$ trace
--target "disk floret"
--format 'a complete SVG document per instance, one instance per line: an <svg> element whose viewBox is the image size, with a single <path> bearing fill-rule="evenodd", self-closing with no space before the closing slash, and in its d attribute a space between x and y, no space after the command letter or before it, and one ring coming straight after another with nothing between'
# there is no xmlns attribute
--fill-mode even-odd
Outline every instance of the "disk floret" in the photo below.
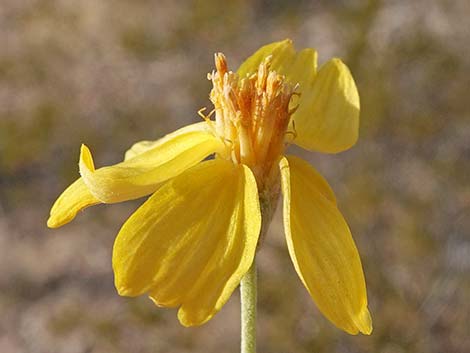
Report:
<svg viewBox="0 0 470 353"><path fill-rule="evenodd" d="M243 163L252 169L259 183L268 177L272 167L279 159L285 148L285 137L293 110L288 107L297 87L287 82L285 77L270 69L272 57L268 57L260 64L256 73L245 77L239 77L237 73L229 71L226 59L222 53L217 53L215 57L216 70L208 75L208 79L212 81L213 88L209 96L215 107L215 132L226 143L229 157L236 163Z"/></svg>

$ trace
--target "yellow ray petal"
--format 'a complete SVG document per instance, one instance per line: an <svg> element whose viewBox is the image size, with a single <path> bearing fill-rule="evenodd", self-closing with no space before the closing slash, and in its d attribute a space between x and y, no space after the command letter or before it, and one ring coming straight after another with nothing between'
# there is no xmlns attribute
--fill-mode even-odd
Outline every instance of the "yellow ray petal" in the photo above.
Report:
<svg viewBox="0 0 470 353"><path fill-rule="evenodd" d="M267 56L273 55L271 69L283 75L293 84L299 84L300 98L292 101L292 107L298 106L298 110L293 114L292 119L295 123L297 137L293 142L306 149L330 153L341 152L351 147L357 141L358 133L360 104L356 86L348 68L338 59L333 59L327 62L317 74L317 54L315 50L307 48L296 53L291 40L286 40L265 45L258 50L241 65L237 72L242 76L256 72L259 65Z"/></svg>
<svg viewBox="0 0 470 353"><path fill-rule="evenodd" d="M285 69L281 69L280 72L281 74L285 75L289 82L293 84L299 84L298 90L300 93L305 92L311 89L316 74L317 66L317 52L313 49L307 48L300 51L294 56L292 61Z"/></svg>
<svg viewBox="0 0 470 353"><path fill-rule="evenodd" d="M299 276L322 313L336 326L351 334L363 333L370 334L372 330L372 322L367 306L367 297L364 277L360 258L349 229L344 219L331 198L331 190L325 180L319 181L319 174L303 160L290 156L282 159L280 164L282 180L284 224L288 249L296 270Z"/></svg>
<svg viewBox="0 0 470 353"><path fill-rule="evenodd" d="M272 55L273 59L272 64L272 68L278 69L288 67L295 55L295 51L293 47L291 39L287 39L282 41L272 43L264 46L259 49L251 56L242 63L237 71L238 74L241 78L257 72L259 65L264 61L267 56Z"/></svg>
<svg viewBox="0 0 470 353"><path fill-rule="evenodd" d="M236 72L242 77L257 72L259 66L268 56L272 55L271 69L282 75L285 75L288 81L295 85L300 84L299 91L301 92L311 88L313 83L317 65L317 53L314 49L308 48L296 53L291 40L287 39L282 41L272 43L264 46L259 49L242 64Z"/></svg>
<svg viewBox="0 0 470 353"><path fill-rule="evenodd" d="M209 133L212 131L210 126L208 125L206 121L201 121L201 122L189 125L181 128L172 133L168 134L161 138L157 140L151 141L141 141L134 144L125 153L124 162L134 157L166 143L179 135L185 134L189 132L200 131Z"/></svg>
<svg viewBox="0 0 470 353"><path fill-rule="evenodd" d="M55 228L59 227L73 220L77 213L84 208L100 203L101 201L90 192L83 179L79 178L62 193L56 201L53 206L47 223L48 227ZM210 134L210 128L205 122L201 122L184 127L156 141L149 141L137 143L126 152L125 161L132 159L147 152L151 159L163 149L173 148L174 144L178 144L181 134L183 139L192 137L189 133L200 133L204 136L197 141L203 140L206 136ZM95 171L92 158L87 148L83 148L82 161L93 173ZM142 159L136 159L136 163L124 164L124 167L135 166L136 177L139 172L143 173L152 167L138 169L139 164L143 165L145 161L145 157ZM163 167L165 168L178 161L181 156L177 156L178 150L173 150L176 160L168 161L170 164ZM159 185L149 187L149 194L156 189ZM187 157L189 152L181 148L182 153ZM104 191L109 191L110 186L104 186ZM203 149L208 147L211 143L203 144ZM197 151L205 155L199 158L203 159L206 155L204 151ZM188 162L188 157L183 160L183 164ZM214 139L210 136L208 136L209 141ZM213 145L220 145L215 141ZM195 146L200 146L196 142ZM167 154L171 158L171 153ZM192 166L191 162L188 167ZM131 172L130 168L126 169ZM162 161L162 157L158 160ZM154 168L158 168L157 164Z"/></svg>
<svg viewBox="0 0 470 353"><path fill-rule="evenodd" d="M123 226L115 242L113 254L113 264L116 288L121 295L134 296L149 292L153 301L159 306L181 306L178 317L184 326L200 325L210 319L226 302L252 263L260 230L261 220L256 182L250 170L246 167L220 159L203 162L166 183L139 208Z"/></svg>
<svg viewBox="0 0 470 353"><path fill-rule="evenodd" d="M47 226L51 228L57 228L73 220L79 211L87 207L100 203L101 202L91 194L81 178L79 178L64 191L55 202L50 212L50 216L47 222Z"/></svg>
<svg viewBox="0 0 470 353"><path fill-rule="evenodd" d="M332 59L323 66L317 74L310 89L301 91L298 108L292 117L296 127L297 136L294 143L306 149L330 153L336 153L348 149L356 143L358 136L360 104L356 86L348 68L338 59Z"/></svg>
<svg viewBox="0 0 470 353"><path fill-rule="evenodd" d="M212 153L221 153L224 149L224 144L210 132L198 129L180 132L180 130L154 143L148 148L136 147L128 153L125 161L112 166L95 169L90 151L86 146L82 145L79 167L81 176L91 192L96 198L105 203L113 203L138 198L149 194L155 191L161 183L179 174L188 168L193 166Z"/></svg>

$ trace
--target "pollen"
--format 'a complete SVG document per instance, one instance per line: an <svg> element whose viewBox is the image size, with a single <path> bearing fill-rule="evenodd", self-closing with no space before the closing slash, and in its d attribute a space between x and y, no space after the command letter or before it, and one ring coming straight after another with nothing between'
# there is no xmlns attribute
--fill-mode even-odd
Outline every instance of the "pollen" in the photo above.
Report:
<svg viewBox="0 0 470 353"><path fill-rule="evenodd" d="M271 70L272 57L268 56L259 66L257 72L245 77L241 77L236 73L229 71L225 56L219 52L215 56L215 70L207 76L212 81L213 87L210 94L210 98L215 108L215 133L225 142L227 149L227 157L232 159L234 163L247 165L252 169L259 184L263 184L263 180L269 177L272 167L276 165L286 146L285 138L291 117L295 110L289 108L291 99L296 93L297 87L287 82L285 77Z"/></svg>

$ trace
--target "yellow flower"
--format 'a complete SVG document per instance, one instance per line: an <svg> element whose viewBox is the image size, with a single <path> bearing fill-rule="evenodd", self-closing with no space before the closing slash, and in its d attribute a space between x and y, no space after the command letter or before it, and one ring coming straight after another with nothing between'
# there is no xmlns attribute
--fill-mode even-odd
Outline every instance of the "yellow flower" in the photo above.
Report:
<svg viewBox="0 0 470 353"><path fill-rule="evenodd" d="M126 152L124 161L115 165L96 169L89 149L82 144L79 165L81 177L65 190L52 207L47 226L55 228L71 221L80 210L97 203L114 203L152 195L124 224L116 239L113 251L113 265L116 287L120 295L137 296L147 293L158 306L179 307L178 318L184 326L199 325L209 320L221 309L253 262L262 225L268 224L279 195L282 191L285 234L290 255L297 273L320 310L333 324L351 334L371 334L372 324L368 310L365 282L360 259L349 229L337 206L334 194L325 179L305 161L293 156L283 156L286 145L294 143L308 150L333 153L348 149L357 141L359 118L359 98L355 84L347 67L338 59L332 59L317 71L317 54L312 48L296 52L290 39L264 46L242 64L236 73L229 71L223 54L215 55L216 70L207 76L214 83L210 98L214 105L214 121L210 116L203 116L205 121L184 127L154 142L139 142Z"/></svg>

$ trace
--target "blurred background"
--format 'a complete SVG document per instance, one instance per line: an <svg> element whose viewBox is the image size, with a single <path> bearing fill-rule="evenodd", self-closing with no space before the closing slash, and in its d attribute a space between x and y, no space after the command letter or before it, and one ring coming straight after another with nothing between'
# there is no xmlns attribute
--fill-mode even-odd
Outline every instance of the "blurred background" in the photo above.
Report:
<svg viewBox="0 0 470 353"><path fill-rule="evenodd" d="M0 5L0 345L1 353L239 352L239 298L237 290L219 315L202 327L188 329L178 325L176 310L156 308L147 298L120 298L114 289L110 258L114 238L123 222L142 201L90 208L59 230L48 230L45 223L54 200L78 175L79 144L88 143L99 167L121 161L124 152L134 141L157 138L181 126L198 121L197 110L209 105L210 84L205 74L213 69L213 52L224 51L233 69L262 44L290 37L298 49L314 46L318 51L320 64L333 56L341 57L353 72L362 100L360 140L352 150L336 155L321 155L293 149L314 164L331 183L362 255L375 329L372 336L350 336L336 329L321 316L297 277L288 255L279 215L273 222L269 236L259 254L259 352L392 352L469 353L470 285L470 51L469 0L242 1L224 0L187 1L3 0Z"/></svg>

